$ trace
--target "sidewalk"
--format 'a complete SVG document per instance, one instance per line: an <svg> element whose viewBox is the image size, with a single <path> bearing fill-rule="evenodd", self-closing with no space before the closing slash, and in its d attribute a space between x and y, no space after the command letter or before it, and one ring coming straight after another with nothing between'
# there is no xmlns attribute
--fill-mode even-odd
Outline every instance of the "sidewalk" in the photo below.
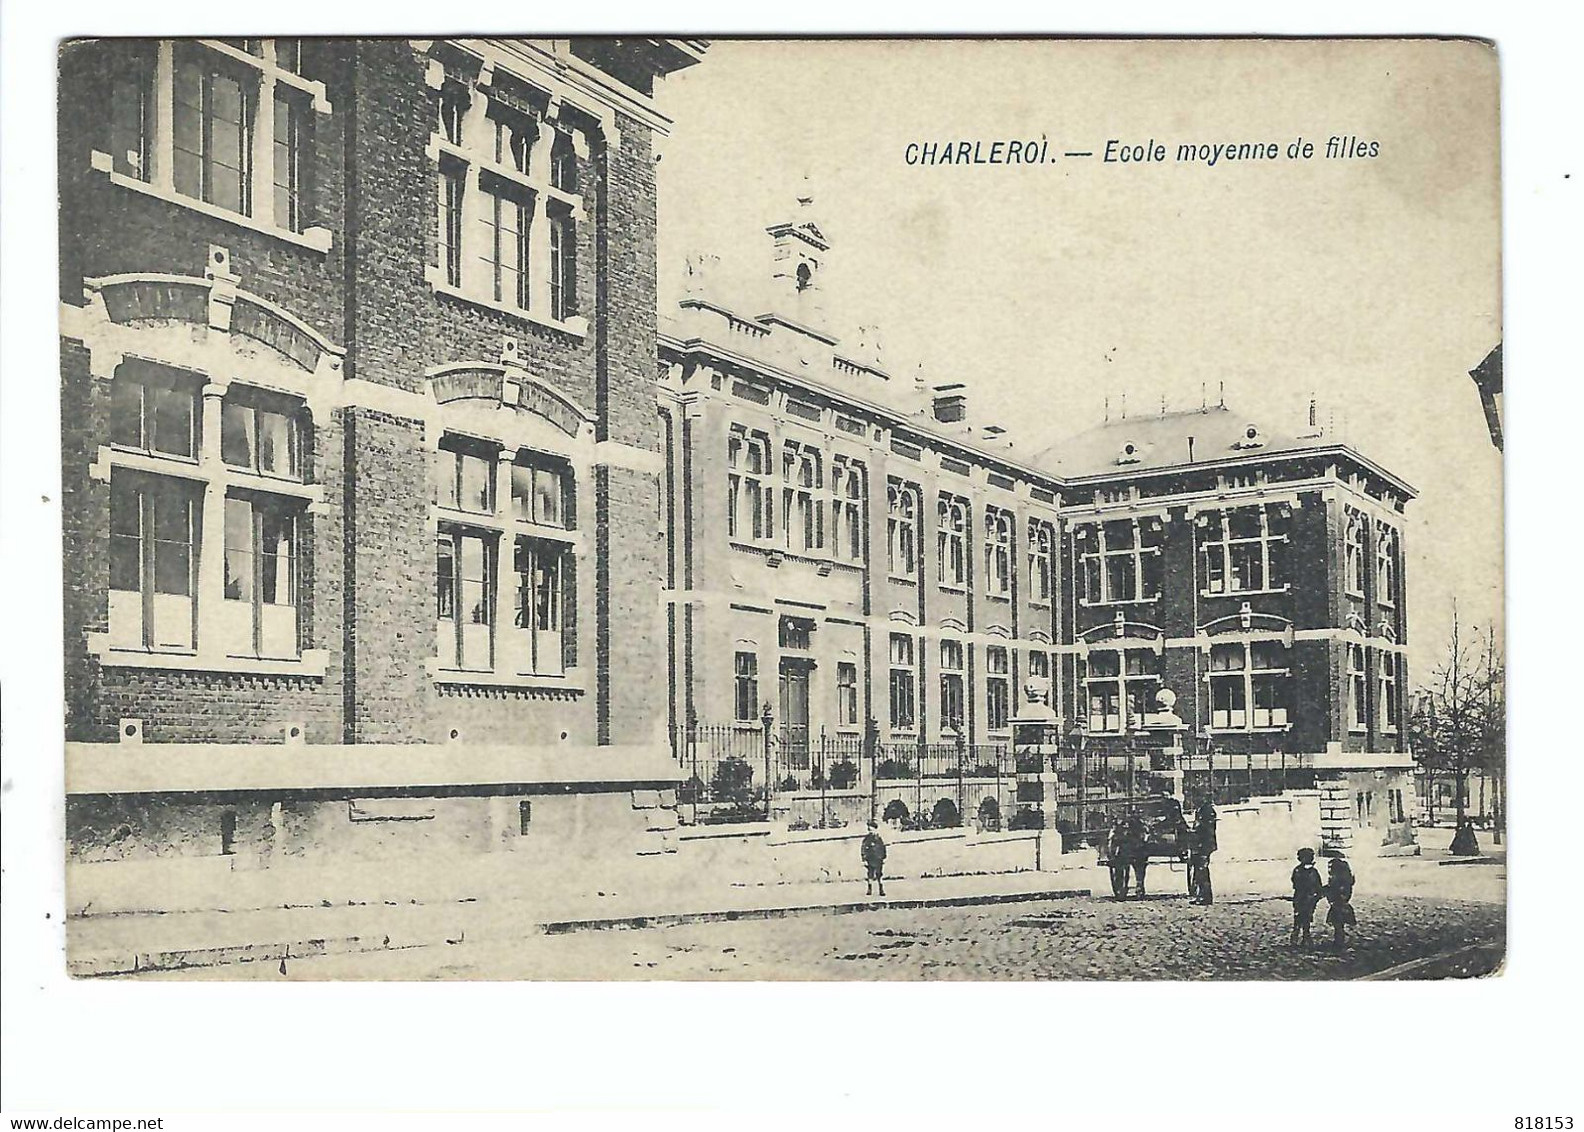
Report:
<svg viewBox="0 0 1584 1132"><path fill-rule="evenodd" d="M1059 871L888 880L886 898L866 897L856 881L741 886L703 885L690 892L569 894L487 900L371 903L213 912L129 913L75 916L68 921L68 970L76 977L284 960L342 953L433 946L449 943L510 940L537 934L648 927L694 922L862 912L906 908L967 906L1089 896L1093 879L1088 868Z"/></svg>

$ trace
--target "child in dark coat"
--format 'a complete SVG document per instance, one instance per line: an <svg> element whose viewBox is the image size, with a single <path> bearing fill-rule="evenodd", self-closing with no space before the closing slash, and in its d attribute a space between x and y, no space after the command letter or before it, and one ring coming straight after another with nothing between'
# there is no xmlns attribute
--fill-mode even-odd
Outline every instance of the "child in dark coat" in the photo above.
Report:
<svg viewBox="0 0 1584 1132"><path fill-rule="evenodd" d="M874 887L878 883L880 896L885 897L883 880L884 866L887 850L885 842L878 829L877 823L871 819L867 833L861 843L860 852L866 873L866 894L873 895Z"/></svg>
<svg viewBox="0 0 1584 1132"><path fill-rule="evenodd" d="M1312 849L1304 848L1297 851L1298 863L1291 875L1293 891L1293 922L1290 945L1296 946L1301 941L1307 948L1311 943L1311 930L1314 912L1321 898L1324 887L1324 881L1314 864L1315 854Z"/></svg>
<svg viewBox="0 0 1584 1132"><path fill-rule="evenodd" d="M1328 880L1323 892L1329 904L1326 922L1333 927L1333 947L1340 951L1344 944L1347 925L1356 925L1357 920L1351 902L1355 879L1350 867L1343 857L1334 857L1328 861Z"/></svg>

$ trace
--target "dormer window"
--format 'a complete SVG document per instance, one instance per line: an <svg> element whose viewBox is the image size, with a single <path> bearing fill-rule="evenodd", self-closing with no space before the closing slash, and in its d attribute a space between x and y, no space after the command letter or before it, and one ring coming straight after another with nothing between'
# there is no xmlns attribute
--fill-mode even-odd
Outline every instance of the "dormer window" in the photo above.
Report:
<svg viewBox="0 0 1584 1132"><path fill-rule="evenodd" d="M1246 425L1239 439L1234 446L1239 449L1254 449L1264 446L1265 441L1262 434L1257 426L1251 423Z"/></svg>
<svg viewBox="0 0 1584 1132"><path fill-rule="evenodd" d="M798 292L802 292L806 290L811 286L812 280L812 272L809 265L805 262L799 264L796 270L796 288Z"/></svg>
<svg viewBox="0 0 1584 1132"><path fill-rule="evenodd" d="M1140 463L1141 458L1139 447L1134 442L1127 442L1120 447L1116 461L1117 465L1128 465Z"/></svg>

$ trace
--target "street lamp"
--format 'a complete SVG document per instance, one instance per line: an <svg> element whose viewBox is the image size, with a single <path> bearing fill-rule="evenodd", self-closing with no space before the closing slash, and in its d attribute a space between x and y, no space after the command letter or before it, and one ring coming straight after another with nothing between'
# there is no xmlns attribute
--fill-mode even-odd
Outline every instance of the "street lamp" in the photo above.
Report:
<svg viewBox="0 0 1584 1132"><path fill-rule="evenodd" d="M771 729L773 721L773 710L768 700L762 704L761 719L763 730L763 746L765 794L765 821L770 822L772 813L771 806Z"/></svg>

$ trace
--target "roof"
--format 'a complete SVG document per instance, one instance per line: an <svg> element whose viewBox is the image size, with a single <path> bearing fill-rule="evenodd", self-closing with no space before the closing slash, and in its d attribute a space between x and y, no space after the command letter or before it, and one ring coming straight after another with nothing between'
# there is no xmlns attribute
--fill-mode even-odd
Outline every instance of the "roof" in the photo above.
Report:
<svg viewBox="0 0 1584 1132"><path fill-rule="evenodd" d="M1268 430L1261 422L1220 404L1207 408L1112 420L1051 446L1034 461L1052 469L1061 479L1112 478L1190 466L1291 454L1343 453L1411 495L1412 488L1335 439L1317 430L1304 436Z"/></svg>

